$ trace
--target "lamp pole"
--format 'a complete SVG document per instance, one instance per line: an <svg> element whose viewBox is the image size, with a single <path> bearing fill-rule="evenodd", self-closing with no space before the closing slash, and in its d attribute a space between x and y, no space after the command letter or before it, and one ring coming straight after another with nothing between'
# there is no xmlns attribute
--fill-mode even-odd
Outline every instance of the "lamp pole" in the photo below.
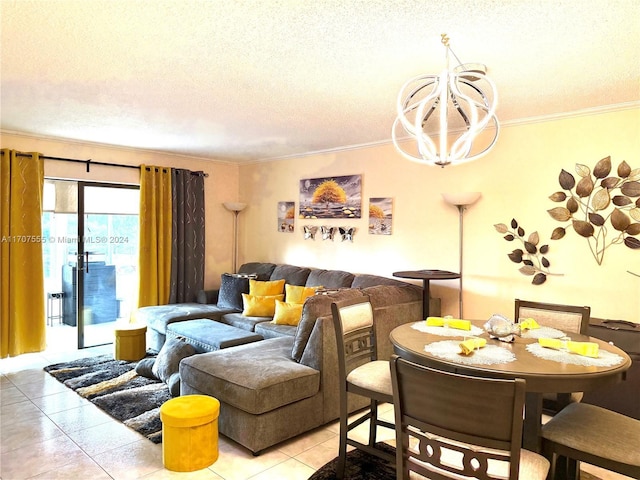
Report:
<svg viewBox="0 0 640 480"><path fill-rule="evenodd" d="M459 212L459 271L460 275L459 282L459 318L463 320L463 252L463 220L464 212L467 208L466 205L456 205Z"/></svg>
<svg viewBox="0 0 640 480"><path fill-rule="evenodd" d="M237 268L238 246L238 215L240 211L237 210L233 212L234 214L234 228L233 232L234 238L233 264L233 273L237 273Z"/></svg>
<svg viewBox="0 0 640 480"><path fill-rule="evenodd" d="M223 204L226 209L230 211L234 214L233 241L233 253L232 257L233 273L237 273L238 244L238 216L240 212L247 206L245 203L233 202L225 202Z"/></svg>
<svg viewBox="0 0 640 480"><path fill-rule="evenodd" d="M464 193L442 194L444 201L454 206L458 209L459 215L459 271L460 275L459 280L459 314L460 318L464 318L463 315L463 241L464 235L463 222L464 212L468 207L476 202L480 198L481 194L478 192L470 192Z"/></svg>

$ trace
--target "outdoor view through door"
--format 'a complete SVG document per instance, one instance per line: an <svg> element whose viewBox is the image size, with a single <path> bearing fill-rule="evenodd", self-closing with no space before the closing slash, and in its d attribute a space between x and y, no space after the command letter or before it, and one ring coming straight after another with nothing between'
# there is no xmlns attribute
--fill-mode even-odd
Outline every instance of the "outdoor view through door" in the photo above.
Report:
<svg viewBox="0 0 640 480"><path fill-rule="evenodd" d="M45 180L43 219L43 243L48 347L67 343L70 348L82 348L114 342L114 325L117 320L128 321L132 311L137 306L138 254L139 226L138 222L139 202L139 186L53 180Z"/></svg>

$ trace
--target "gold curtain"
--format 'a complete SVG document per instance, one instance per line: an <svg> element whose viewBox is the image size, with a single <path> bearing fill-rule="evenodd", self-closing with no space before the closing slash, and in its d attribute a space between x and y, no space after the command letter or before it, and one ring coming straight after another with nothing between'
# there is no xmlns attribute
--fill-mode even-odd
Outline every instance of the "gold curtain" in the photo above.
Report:
<svg viewBox="0 0 640 480"><path fill-rule="evenodd" d="M1 157L0 178L0 196L1 200L0 221L0 271L1 275L0 300L0 358L41 351L46 348L46 335L42 238L42 202L44 179L44 168L43 161L37 152L19 156L15 150L3 149Z"/></svg>
<svg viewBox="0 0 640 480"><path fill-rule="evenodd" d="M139 269L139 294L138 307L168 304L170 288L172 231L171 180L171 169L159 167L141 165L140 202L140 212L139 216L140 226Z"/></svg>

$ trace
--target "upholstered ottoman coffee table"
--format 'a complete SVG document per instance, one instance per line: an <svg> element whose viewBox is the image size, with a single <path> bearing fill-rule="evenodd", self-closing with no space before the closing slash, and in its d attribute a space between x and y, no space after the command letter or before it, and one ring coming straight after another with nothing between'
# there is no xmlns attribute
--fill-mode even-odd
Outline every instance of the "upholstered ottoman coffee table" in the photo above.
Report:
<svg viewBox="0 0 640 480"><path fill-rule="evenodd" d="M253 332L249 331L208 319L197 319L171 323L167 327L166 335L168 339L174 337L183 337L186 342L194 346L197 353L204 353L262 340L262 336Z"/></svg>

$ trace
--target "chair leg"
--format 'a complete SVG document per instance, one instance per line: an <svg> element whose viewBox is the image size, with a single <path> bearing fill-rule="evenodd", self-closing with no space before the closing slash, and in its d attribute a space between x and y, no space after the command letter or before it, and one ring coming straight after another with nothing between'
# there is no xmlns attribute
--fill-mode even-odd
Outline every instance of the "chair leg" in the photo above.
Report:
<svg viewBox="0 0 640 480"><path fill-rule="evenodd" d="M568 458L566 459L567 469L567 478L570 480L580 480L580 462L574 459Z"/></svg>
<svg viewBox="0 0 640 480"><path fill-rule="evenodd" d="M556 478L557 457L554 453L549 456L545 455L549 461L550 463L550 467L547 475L546 480L555 480Z"/></svg>
<svg viewBox="0 0 640 480"><path fill-rule="evenodd" d="M338 460L336 466L336 478L339 480L343 480L344 476L346 461L347 437L348 433L348 416L346 404L346 401L340 403L344 403L344 405L341 405L339 437L339 447Z"/></svg>
<svg viewBox="0 0 640 480"><path fill-rule="evenodd" d="M579 480L580 476L579 466L579 462L565 456L553 454L553 459L549 473L548 480Z"/></svg>
<svg viewBox="0 0 640 480"><path fill-rule="evenodd" d="M376 442L377 431L378 413L378 404L376 400L372 400L370 408L370 417L369 421L370 425L369 434L369 446L373 447Z"/></svg>

